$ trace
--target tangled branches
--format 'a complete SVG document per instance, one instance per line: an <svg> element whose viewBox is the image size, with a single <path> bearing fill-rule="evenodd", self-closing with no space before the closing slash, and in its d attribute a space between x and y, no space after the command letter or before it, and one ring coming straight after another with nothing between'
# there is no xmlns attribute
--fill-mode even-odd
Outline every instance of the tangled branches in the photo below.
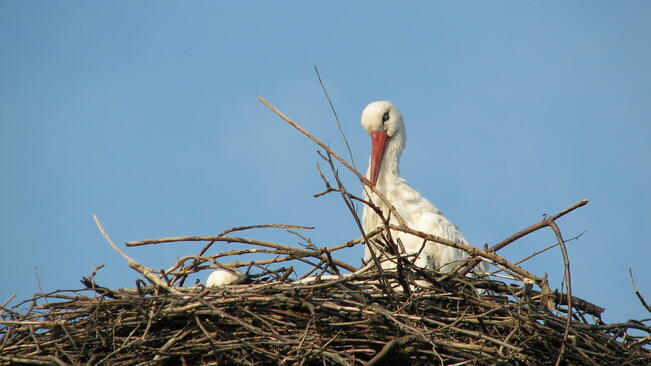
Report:
<svg viewBox="0 0 651 366"><path fill-rule="evenodd" d="M564 319L547 311L539 292L497 281L456 276L445 279L432 271L433 281L426 287L419 287L409 296L398 291L393 299L377 290L378 276L384 276L390 284L397 284L396 273L386 271L381 275L376 272L310 283L280 282L276 280L278 273L260 273L254 283L209 289L198 286L178 288L178 293L169 293L156 286L114 290L101 287L90 278L84 279L85 289L38 295L32 300L34 305L26 314L4 313L2 323L5 328L0 349L0 364L19 362L27 364L135 364L144 365L167 364L324 364L352 365L406 362L410 364L455 364L464 362L486 365L504 362L511 364L552 363L563 341ZM628 335L628 328L651 332L643 323L603 324L597 318L603 309L576 298L565 360L569 364L649 364L651 353L645 346L650 339ZM562 296L555 294L554 301L560 309L566 309ZM492 295L478 295L482 289Z"/></svg>

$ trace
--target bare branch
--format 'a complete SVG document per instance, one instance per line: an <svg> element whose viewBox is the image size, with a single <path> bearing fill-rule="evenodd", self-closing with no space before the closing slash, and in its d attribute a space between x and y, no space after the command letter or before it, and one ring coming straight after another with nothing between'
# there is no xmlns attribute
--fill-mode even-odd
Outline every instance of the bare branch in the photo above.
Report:
<svg viewBox="0 0 651 366"><path fill-rule="evenodd" d="M320 85L326 97L332 111L334 115L337 125L339 131L344 141L348 151L350 160L353 167L357 170L354 160L351 148L341 125L339 118L332 101L325 87L318 69L315 64L314 67Z"/></svg>
<svg viewBox="0 0 651 366"><path fill-rule="evenodd" d="M560 229L554 220L551 217L547 219L547 225L552 228L556 236L557 240L562 252L565 271L565 277L567 289L567 315L562 344L557 358L555 364L557 366L561 363L567 345L572 315L572 295L571 276L569 258L565 244Z"/></svg>
<svg viewBox="0 0 651 366"><path fill-rule="evenodd" d="M135 270L140 273L146 278L156 285L170 293L177 294L181 294L174 288L169 286L152 273L156 272L152 269L144 266L140 264L127 255L121 250L116 246L104 229L101 224L97 216L93 214L93 218L97 226L101 233L112 248L119 254L126 259L129 267Z"/></svg>
<svg viewBox="0 0 651 366"><path fill-rule="evenodd" d="M496 252L509 244L526 235L545 227L549 226L549 222L546 218L539 222L528 227L514 234L502 241L489 248L489 251ZM576 209L585 205L589 202L589 200L583 199L573 205L550 217L549 218L552 222L557 219ZM481 260L475 259L458 272L461 275L466 275L475 267L479 264Z"/></svg>
<svg viewBox="0 0 651 366"><path fill-rule="evenodd" d="M634 291L637 297L643 306L647 311L651 312L651 306L647 304L644 298L637 288L633 275L632 270L632 268L629 268L629 273Z"/></svg>

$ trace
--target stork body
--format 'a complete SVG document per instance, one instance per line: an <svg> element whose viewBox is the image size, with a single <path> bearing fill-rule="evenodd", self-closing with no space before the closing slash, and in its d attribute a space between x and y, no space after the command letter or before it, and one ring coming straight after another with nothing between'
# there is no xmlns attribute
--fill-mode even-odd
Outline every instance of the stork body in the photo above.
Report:
<svg viewBox="0 0 651 366"><path fill-rule="evenodd" d="M389 101L378 101L367 105L362 114L362 125L372 138L372 148L367 177L395 208L408 227L453 241L467 243L460 230L453 224L432 204L419 193L407 185L406 181L400 177L399 160L406 141L405 127L401 114ZM406 254L417 255L410 259L419 267L438 270L446 272L454 268L455 262L469 257L464 251L429 241L423 244L423 239L413 235L392 230L392 236L396 244L400 238ZM370 232L383 224L379 216L369 207L365 205L363 212L363 224L365 232ZM364 196L381 209L384 217L390 217L390 222L397 223L395 217L389 215L389 209L377 195L365 189ZM372 259L369 246L374 244L366 243L364 261L367 262ZM374 253L381 259L385 259L380 250L374 248ZM390 262L384 262L383 267L390 268L396 265Z"/></svg>

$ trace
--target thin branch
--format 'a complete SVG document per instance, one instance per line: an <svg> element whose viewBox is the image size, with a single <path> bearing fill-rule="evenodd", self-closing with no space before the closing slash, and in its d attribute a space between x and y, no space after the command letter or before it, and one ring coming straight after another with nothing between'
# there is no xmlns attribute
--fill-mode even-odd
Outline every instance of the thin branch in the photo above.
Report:
<svg viewBox="0 0 651 366"><path fill-rule="evenodd" d="M231 242L270 247L285 252L282 254L289 254L299 256L312 256L316 254L322 259L327 261L327 257L317 251L311 251L266 241L257 240L238 237L220 236L187 236L185 237L175 237L126 242L126 245L130 247L137 246L156 244L176 242L211 241L209 242ZM339 260L333 259L336 264L352 272L357 268Z"/></svg>
<svg viewBox="0 0 651 366"><path fill-rule="evenodd" d="M270 228L293 229L314 229L314 227L308 226L295 225L277 224L265 224L261 225L253 225L237 227L230 228L219 234L216 236L224 236L227 234L237 231L241 231L260 228ZM209 249L213 242L211 242L202 249L198 255L201 256Z"/></svg>
<svg viewBox="0 0 651 366"><path fill-rule="evenodd" d="M560 245L558 244L560 243L556 242L554 244L550 245L543 249L535 251L531 254L530 255L515 262L513 262L517 265L518 265L543 253ZM567 244L567 243L572 241L577 240L587 232L588 231L585 231L571 238L565 240L564 243ZM493 274L497 272L492 273Z"/></svg>
<svg viewBox="0 0 651 366"><path fill-rule="evenodd" d="M651 306L647 304L644 298L637 288L633 275L632 270L633 269L629 267L629 273L634 291L637 297L643 306L647 311L651 312Z"/></svg>
<svg viewBox="0 0 651 366"><path fill-rule="evenodd" d="M1 305L0 306L0 317L3 316L4 312L4 311L8 310L6 308L8 305L16 296L17 295L13 294ZM9 309L8 311L10 311Z"/></svg>
<svg viewBox="0 0 651 366"><path fill-rule="evenodd" d="M551 217L547 219L547 225L552 228L556 236L557 240L562 252L564 264L567 290L567 315L562 344L554 366L559 366L563 358L567 343L572 315L572 294L571 277L569 257L567 251L560 229L554 220Z"/></svg>
<svg viewBox="0 0 651 366"><path fill-rule="evenodd" d="M501 242L491 247L490 246L490 250L497 251L501 249L507 245L524 236L547 226L548 226L548 222L546 218L539 222L530 226L511 236L507 238ZM585 205L589 203L589 200L583 199L571 206L552 216L548 218L549 220L554 221L572 211Z"/></svg>
<svg viewBox="0 0 651 366"><path fill-rule="evenodd" d="M514 234L502 241L494 245L487 250L495 252L522 237L540 229L549 226L547 219L544 219L539 222L528 227ZM549 218L552 222L572 211L589 203L589 200L583 199L573 205L550 217ZM464 276L468 274L475 267L482 261L479 259L474 259L465 266L465 267L458 271L458 274Z"/></svg>
<svg viewBox="0 0 651 366"><path fill-rule="evenodd" d="M332 101L325 87L321 77L318 69L315 64L314 67L320 85L325 95L336 120L338 129L344 141L348 151L350 160L353 167L357 169L354 161L353 154L346 136L342 128L339 118Z"/></svg>
<svg viewBox="0 0 651 366"><path fill-rule="evenodd" d="M165 283L159 278L154 275L153 276L154 270L144 266L140 264L127 255L114 244L114 243L102 226L97 216L94 213L92 216L98 228L106 240L113 249L124 258L126 259L129 267L135 270L140 273L153 283L158 286L167 291L174 294L182 294L174 288L169 286Z"/></svg>

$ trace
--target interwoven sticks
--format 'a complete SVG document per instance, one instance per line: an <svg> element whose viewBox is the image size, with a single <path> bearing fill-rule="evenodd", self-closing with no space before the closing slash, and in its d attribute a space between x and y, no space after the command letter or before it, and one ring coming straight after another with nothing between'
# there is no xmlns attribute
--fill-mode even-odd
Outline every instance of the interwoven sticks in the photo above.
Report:
<svg viewBox="0 0 651 366"><path fill-rule="evenodd" d="M95 289L56 292L34 298L36 305L26 313L3 312L3 332L0 350L0 364L19 362L30 364L215 364L330 364L353 365L382 362L420 364L452 364L467 361L473 364L493 364L502 361L512 364L553 363L563 339L565 318L547 311L538 294L527 289L490 280L454 277L416 289L410 297L399 292L395 295L401 306L396 309L388 296L377 289L379 273L367 273L341 280L318 281L310 284L281 283L274 281L207 289L197 286L178 289L179 294L165 293L159 288L151 286L134 289L107 290L94 284ZM627 330L633 328L649 332L649 328L640 323L605 325L589 314L599 308L577 299L565 360L569 364L616 364L647 365L651 359L647 338L628 335ZM395 285L395 273L386 272L382 275ZM479 295L477 289L485 289L493 295Z"/></svg>

